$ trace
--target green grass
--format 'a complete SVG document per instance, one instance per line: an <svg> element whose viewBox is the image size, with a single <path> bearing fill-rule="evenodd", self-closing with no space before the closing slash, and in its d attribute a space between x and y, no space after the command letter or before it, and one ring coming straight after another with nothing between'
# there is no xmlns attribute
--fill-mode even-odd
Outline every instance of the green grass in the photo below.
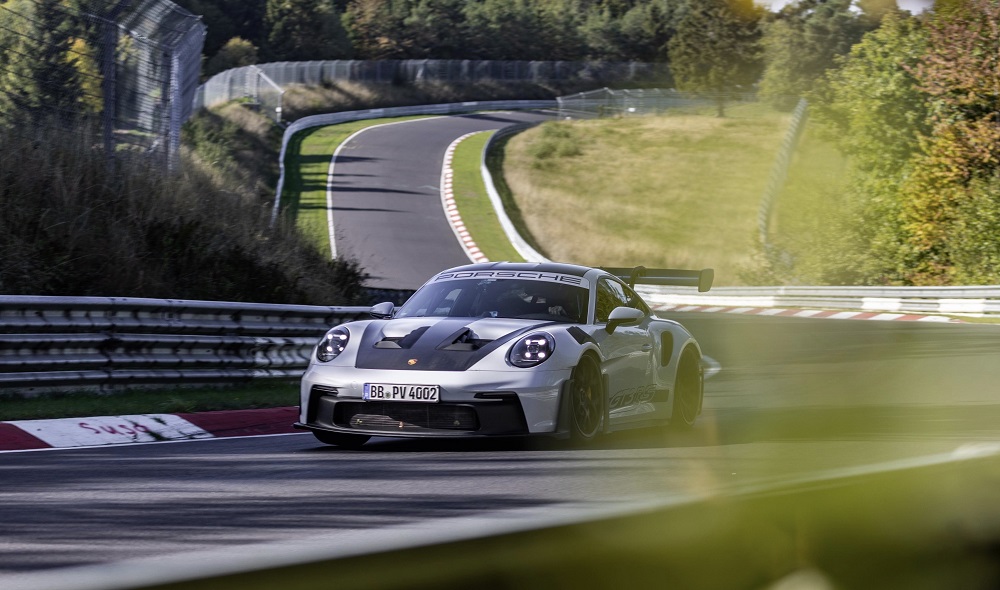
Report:
<svg viewBox="0 0 1000 590"><path fill-rule="evenodd" d="M156 413L180 413L206 411L280 407L299 405L298 382L260 382L229 386L224 385L196 387L163 387L152 389L130 389L113 393L79 392L51 393L29 398L8 394L0 395L0 421L93 416L105 416Z"/></svg>
<svg viewBox="0 0 1000 590"><path fill-rule="evenodd" d="M549 122L510 139L502 171L531 234L551 259L594 266L715 267L718 285L742 285L741 271L751 264L758 208L790 117L762 105L736 105L722 119L706 112L686 112L667 116Z"/></svg>
<svg viewBox="0 0 1000 590"><path fill-rule="evenodd" d="M297 227L321 252L331 253L327 217L326 185L329 166L333 153L350 135L365 128L392 122L425 118L427 116L415 116L373 120L366 120L309 129L298 134L290 141L286 155L286 180L282 198L286 214L293 218Z"/></svg>
<svg viewBox="0 0 1000 590"><path fill-rule="evenodd" d="M496 212L488 196L481 172L482 154L486 144L494 132L481 132L462 141L457 147L452 161L453 175L453 190L456 203L464 224L473 237L476 244L487 258L493 261L524 261L510 243L497 217Z"/></svg>

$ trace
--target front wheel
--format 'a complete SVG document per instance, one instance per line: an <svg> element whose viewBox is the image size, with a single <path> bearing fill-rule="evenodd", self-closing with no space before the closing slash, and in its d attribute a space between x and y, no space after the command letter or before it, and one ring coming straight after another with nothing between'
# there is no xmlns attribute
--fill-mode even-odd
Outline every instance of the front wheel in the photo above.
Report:
<svg viewBox="0 0 1000 590"><path fill-rule="evenodd" d="M574 441L580 442L591 441L597 437L604 428L605 400L602 375L598 362L592 356L584 356L573 371L570 403L572 411L571 436Z"/></svg>
<svg viewBox="0 0 1000 590"><path fill-rule="evenodd" d="M687 430L692 427L700 411L703 389L703 377L699 354L692 348L686 348L680 358L676 376L672 415L669 427L674 430Z"/></svg>
<svg viewBox="0 0 1000 590"><path fill-rule="evenodd" d="M365 435L346 434L326 431L313 431L313 435L321 442L325 444L337 446L350 449L358 449L372 437Z"/></svg>

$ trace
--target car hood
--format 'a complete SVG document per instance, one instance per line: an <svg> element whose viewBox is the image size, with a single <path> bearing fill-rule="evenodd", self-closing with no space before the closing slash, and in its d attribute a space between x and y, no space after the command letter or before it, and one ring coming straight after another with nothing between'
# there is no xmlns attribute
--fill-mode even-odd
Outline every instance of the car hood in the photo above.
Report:
<svg viewBox="0 0 1000 590"><path fill-rule="evenodd" d="M373 321L365 328L356 361L356 367L368 369L428 371L464 371L495 350L520 336L542 326L552 325L553 322L499 318L460 318L416 317Z"/></svg>

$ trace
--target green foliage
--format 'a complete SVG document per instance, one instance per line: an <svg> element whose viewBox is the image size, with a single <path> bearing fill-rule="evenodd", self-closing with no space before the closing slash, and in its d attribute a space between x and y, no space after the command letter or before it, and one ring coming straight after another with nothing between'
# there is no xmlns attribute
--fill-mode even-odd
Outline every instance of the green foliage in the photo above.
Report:
<svg viewBox="0 0 1000 590"><path fill-rule="evenodd" d="M93 148L95 138L79 128L75 133L37 127L24 133L0 135L0 252L0 291L10 294L90 296L123 296L314 304L347 304L359 299L362 273L353 262L325 258L288 227L269 228L269 206L240 191L221 191L212 179L191 161L184 162L180 176L166 175L155 162L122 157L110 171L101 151Z"/></svg>
<svg viewBox="0 0 1000 590"><path fill-rule="evenodd" d="M826 2L815 0L803 0L784 9L764 25L762 44L766 66L760 82L760 96L780 108L791 111L800 98L812 90L814 81L835 65L835 58L847 53L853 45L859 41L864 31L862 19L851 8L852 0L833 0Z"/></svg>
<svg viewBox="0 0 1000 590"><path fill-rule="evenodd" d="M267 0L265 16L265 26L267 30L267 38L264 48L265 57L269 61L297 61L347 59L353 54L348 35L341 22L341 16L332 0Z"/></svg>
<svg viewBox="0 0 1000 590"><path fill-rule="evenodd" d="M231 38L240 37L261 48L263 57L269 61L355 57L361 59L432 59L665 61L667 57L666 44L673 35L680 15L691 0L255 0L244 2L233 0L178 0L181 6L203 16L209 30L204 50L209 62ZM341 14L340 25L343 33L327 18L332 14ZM307 57L301 57L307 51L317 52ZM312 34L326 26L319 35Z"/></svg>
<svg viewBox="0 0 1000 590"><path fill-rule="evenodd" d="M664 0L659 2L636 3L621 14L615 14L608 4L592 6L580 24L580 32L590 58L618 61L635 60L649 62L667 61L667 44L676 30L679 3Z"/></svg>
<svg viewBox="0 0 1000 590"><path fill-rule="evenodd" d="M260 47L266 42L268 37L264 22L266 6L266 0L172 0L178 5L192 13L201 16L207 28L204 50L204 54L211 59L231 38L238 37L247 40L256 47Z"/></svg>
<svg viewBox="0 0 1000 590"><path fill-rule="evenodd" d="M85 53L81 55L76 51L87 47L74 44L84 32L80 23L70 15L60 0L9 0L0 11L0 70L5 74L0 80L0 122L23 124L25 115L35 124L54 118L69 123L84 114L92 101L86 101L81 79L84 75L77 66L81 59L87 60L87 66L93 65L93 55Z"/></svg>
<svg viewBox="0 0 1000 590"><path fill-rule="evenodd" d="M916 162L916 170L903 188L906 200L903 212L909 258L906 278L918 284L939 284L972 279L998 281L1000 276L987 270L995 268L996 257L991 248L978 243L996 241L994 221L999 204L996 179L1000 171L1000 49L1000 5L991 0L970 0L950 10L936 15L929 21L927 50L915 69L915 75L922 91L927 94L931 108L933 128L923 139L923 152Z"/></svg>
<svg viewBox="0 0 1000 590"><path fill-rule="evenodd" d="M210 76L229 69L258 63L258 49L251 42L239 37L234 37L227 42L207 63L205 67L205 75Z"/></svg>
<svg viewBox="0 0 1000 590"><path fill-rule="evenodd" d="M822 125L826 135L849 159L842 188L817 201L814 209L806 213L813 221L803 222L798 243L789 250L796 264L780 273L783 280L828 284L895 284L905 282L900 269L905 250L901 215L903 201L900 195L901 185L912 171L911 159L919 151L919 139L929 113L911 71L926 50L926 34L919 20L894 12L885 18L881 27L865 35L839 63L839 68L828 72L811 97L813 119Z"/></svg>
<svg viewBox="0 0 1000 590"><path fill-rule="evenodd" d="M686 13L679 21L677 31L668 44L668 49L672 72L678 89L711 96L716 100L719 117L724 115L725 104L734 93L747 92L760 75L761 63L758 45L759 37L758 23L764 11L750 0L699 0L688 5Z"/></svg>

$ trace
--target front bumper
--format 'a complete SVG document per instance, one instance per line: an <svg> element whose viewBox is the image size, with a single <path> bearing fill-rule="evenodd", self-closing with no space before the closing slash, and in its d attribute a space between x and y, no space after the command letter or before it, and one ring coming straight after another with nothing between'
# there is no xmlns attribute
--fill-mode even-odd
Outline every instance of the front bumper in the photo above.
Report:
<svg viewBox="0 0 1000 590"><path fill-rule="evenodd" d="M313 365L302 378L299 428L349 433L388 436L510 436L556 432L559 422L561 392L569 377L569 371L468 371L457 372L377 371ZM366 401L362 399L363 383L369 382L436 385L440 386L440 401L436 403L392 402Z"/></svg>

